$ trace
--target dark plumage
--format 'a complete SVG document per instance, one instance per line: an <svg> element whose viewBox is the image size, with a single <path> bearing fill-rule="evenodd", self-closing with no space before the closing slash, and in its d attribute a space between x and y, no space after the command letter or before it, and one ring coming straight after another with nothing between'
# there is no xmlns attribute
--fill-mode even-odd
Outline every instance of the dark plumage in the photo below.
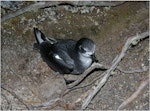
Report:
<svg viewBox="0 0 150 111"><path fill-rule="evenodd" d="M59 39L49 38L44 35L41 31L36 28L34 28L34 32L37 42L38 43L35 43L36 48L38 49L43 59L54 71L59 73L62 74L80 74L84 72L88 67L90 67L94 59L95 46L94 42L90 39L86 38L82 38L78 41L73 40L69 39L65 40L63 39Z"/></svg>

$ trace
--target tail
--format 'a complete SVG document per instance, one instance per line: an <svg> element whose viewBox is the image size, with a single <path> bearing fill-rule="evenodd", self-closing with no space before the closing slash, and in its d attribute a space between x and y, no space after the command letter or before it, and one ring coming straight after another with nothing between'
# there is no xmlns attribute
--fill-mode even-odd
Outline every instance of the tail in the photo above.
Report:
<svg viewBox="0 0 150 111"><path fill-rule="evenodd" d="M57 40L53 38L47 38L41 31L36 28L34 28L34 32L35 36L36 39L38 44L40 44L45 41L47 41L51 44L57 43Z"/></svg>
<svg viewBox="0 0 150 111"><path fill-rule="evenodd" d="M36 39L38 44L40 44L45 41L47 40L47 39L43 33L39 30L36 28L34 28L34 32L35 36Z"/></svg>

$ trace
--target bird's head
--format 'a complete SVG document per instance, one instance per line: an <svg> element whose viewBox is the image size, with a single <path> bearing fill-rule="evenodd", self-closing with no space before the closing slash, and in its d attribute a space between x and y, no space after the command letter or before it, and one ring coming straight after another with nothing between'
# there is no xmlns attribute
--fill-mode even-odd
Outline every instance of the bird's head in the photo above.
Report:
<svg viewBox="0 0 150 111"><path fill-rule="evenodd" d="M95 46L94 42L90 39L86 38L82 38L77 42L76 47L79 53L80 54L85 57L92 57L90 56L94 55L95 51Z"/></svg>

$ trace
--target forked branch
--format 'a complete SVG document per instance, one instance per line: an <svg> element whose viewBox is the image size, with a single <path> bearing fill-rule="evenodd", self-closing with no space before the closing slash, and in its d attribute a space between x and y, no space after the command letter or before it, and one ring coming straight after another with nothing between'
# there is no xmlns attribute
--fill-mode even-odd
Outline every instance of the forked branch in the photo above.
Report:
<svg viewBox="0 0 150 111"><path fill-rule="evenodd" d="M129 48L130 46L135 45L141 40L149 36L149 32L147 32L149 31L142 33L138 35L130 37L131 38L128 38L120 54L117 58L116 61L114 61L110 68L105 72L103 73L105 74L101 81L100 80L97 86L96 86L94 90L92 90L92 91L88 96L83 102L82 107L81 105L81 109L85 109L94 97L101 89L105 84L109 78L111 74L111 72L115 70L117 67L119 63L124 57L126 52Z"/></svg>

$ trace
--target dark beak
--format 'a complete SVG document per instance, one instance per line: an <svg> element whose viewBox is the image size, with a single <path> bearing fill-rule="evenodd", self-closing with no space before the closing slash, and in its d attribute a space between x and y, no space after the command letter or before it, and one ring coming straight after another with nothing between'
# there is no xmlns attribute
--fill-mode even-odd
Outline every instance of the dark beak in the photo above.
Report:
<svg viewBox="0 0 150 111"><path fill-rule="evenodd" d="M95 52L92 56L91 54L92 61L94 62L98 62L97 57L96 59Z"/></svg>

